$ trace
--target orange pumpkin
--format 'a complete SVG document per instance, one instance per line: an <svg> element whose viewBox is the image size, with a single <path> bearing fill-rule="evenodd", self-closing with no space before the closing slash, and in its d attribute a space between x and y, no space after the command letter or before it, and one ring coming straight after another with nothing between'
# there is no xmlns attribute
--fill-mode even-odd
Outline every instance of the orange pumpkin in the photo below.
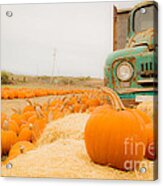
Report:
<svg viewBox="0 0 163 186"><path fill-rule="evenodd" d="M144 158L147 141L147 138L145 130L145 123L142 117L135 109L131 109L125 108L120 99L112 89L106 88L101 89L106 93L107 93L109 97L112 104L112 107L106 105L104 106L97 107L92 113L86 124L85 131L85 143L87 151L91 159L96 163L104 165L109 165L116 168L123 170L134 170L140 161Z"/></svg>
<svg viewBox="0 0 163 186"><path fill-rule="evenodd" d="M35 120L34 125L38 126L40 131L42 132L48 122L48 119L45 117L41 118L40 120L40 118Z"/></svg>
<svg viewBox="0 0 163 186"><path fill-rule="evenodd" d="M31 116L28 120L28 122L32 123L37 126L38 126L40 131L44 131L43 130L46 125L48 121L48 118L47 117L43 112L40 107L36 107L36 111L34 115Z"/></svg>
<svg viewBox="0 0 163 186"><path fill-rule="evenodd" d="M28 105L24 107L23 112L23 113L31 111L35 111L35 109L31 101L30 100L26 100L28 104Z"/></svg>
<svg viewBox="0 0 163 186"><path fill-rule="evenodd" d="M10 90L9 92L8 99L14 99L15 97L15 91L14 90Z"/></svg>
<svg viewBox="0 0 163 186"><path fill-rule="evenodd" d="M26 120L25 116L22 114L20 110L12 109L14 112L11 116L10 118L13 120L20 126L24 120Z"/></svg>
<svg viewBox="0 0 163 186"><path fill-rule="evenodd" d="M81 108L81 104L77 103L76 102L73 106L73 109L75 113L78 112L80 112Z"/></svg>
<svg viewBox="0 0 163 186"><path fill-rule="evenodd" d="M2 112L1 115L1 126L3 124L4 120L8 119L7 118L7 115L6 114Z"/></svg>
<svg viewBox="0 0 163 186"><path fill-rule="evenodd" d="M19 127L17 123L13 120L9 119L10 120L4 120L4 121L1 127L5 130L11 130L15 132L17 135L19 132Z"/></svg>
<svg viewBox="0 0 163 186"><path fill-rule="evenodd" d="M96 107L100 105L100 103L98 99L91 97L89 98L87 103L89 107L94 107L95 106Z"/></svg>
<svg viewBox="0 0 163 186"><path fill-rule="evenodd" d="M26 91L24 90L20 91L18 93L18 98L22 99L26 98Z"/></svg>
<svg viewBox="0 0 163 186"><path fill-rule="evenodd" d="M141 115L144 120L146 125L145 124L147 135L147 143L146 152L146 156L145 154L146 158L147 158L151 160L155 160L156 156L156 149L154 137L154 126L151 119L146 113L142 111L137 109L136 111Z"/></svg>
<svg viewBox="0 0 163 186"><path fill-rule="evenodd" d="M6 155L9 151L13 144L14 145L17 141L17 136L15 132L11 130L6 130L2 129L1 132L1 145L2 151L1 153Z"/></svg>
<svg viewBox="0 0 163 186"><path fill-rule="evenodd" d="M49 120L56 120L60 118L64 117L64 112L59 110L54 110L56 111L52 111L48 114L52 116L50 117L51 119Z"/></svg>
<svg viewBox="0 0 163 186"><path fill-rule="evenodd" d="M35 146L31 143L27 141L22 141L18 142L12 146L12 148L10 150L9 154L9 158L8 159L10 160L16 157L21 154L26 153L26 152L31 150L35 148Z"/></svg>
<svg viewBox="0 0 163 186"><path fill-rule="evenodd" d="M40 135L40 132L38 128L36 129L34 125L32 124L28 124L30 125L25 125L21 130L18 137L18 141L23 141L36 142L36 141Z"/></svg>
<svg viewBox="0 0 163 186"><path fill-rule="evenodd" d="M25 121L28 121L30 117L31 117L37 113L34 111L27 111L22 114L25 119Z"/></svg>
<svg viewBox="0 0 163 186"><path fill-rule="evenodd" d="M92 107L89 107L88 111L91 112L92 112L97 108L94 106L90 106Z"/></svg>

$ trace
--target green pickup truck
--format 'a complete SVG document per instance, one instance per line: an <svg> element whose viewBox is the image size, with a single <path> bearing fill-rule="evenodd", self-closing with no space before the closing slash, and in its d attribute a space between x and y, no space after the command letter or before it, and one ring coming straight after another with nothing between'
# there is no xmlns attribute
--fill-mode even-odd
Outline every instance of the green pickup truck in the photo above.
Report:
<svg viewBox="0 0 163 186"><path fill-rule="evenodd" d="M117 10L114 6L114 29L113 33L114 35L114 39L113 46L114 52L107 57L104 69L104 82L105 86L109 87L115 90L119 95L123 99L133 99L139 102L148 97L152 97L157 94L157 87L158 83L157 79L158 71L158 42L157 38L158 28L158 23L157 19L158 15L158 6L156 2L152 1L146 1L136 5L136 6L130 9Z"/></svg>

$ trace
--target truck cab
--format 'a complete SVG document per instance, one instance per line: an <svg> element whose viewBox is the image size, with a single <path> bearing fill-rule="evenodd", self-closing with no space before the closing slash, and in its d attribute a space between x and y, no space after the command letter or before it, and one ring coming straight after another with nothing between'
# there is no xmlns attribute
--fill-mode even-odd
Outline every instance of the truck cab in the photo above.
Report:
<svg viewBox="0 0 163 186"><path fill-rule="evenodd" d="M113 46L114 52L109 55L106 60L104 70L104 82L105 86L109 87L115 90L119 95L123 99L129 99L140 100L144 97L150 97L157 94L157 79L158 71L157 73L158 65L158 57L157 53L158 49L158 42L157 38L158 28L157 24L158 8L157 3L153 1L147 1L140 3L131 9L119 10L114 6L114 39Z"/></svg>

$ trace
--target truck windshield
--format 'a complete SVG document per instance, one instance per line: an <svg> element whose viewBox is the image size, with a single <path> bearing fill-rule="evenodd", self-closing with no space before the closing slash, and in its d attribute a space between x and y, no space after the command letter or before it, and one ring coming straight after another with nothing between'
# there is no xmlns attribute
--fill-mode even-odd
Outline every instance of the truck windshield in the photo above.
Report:
<svg viewBox="0 0 163 186"><path fill-rule="evenodd" d="M151 6L143 7L139 9L135 12L134 19L134 28L135 32L140 32L148 29L151 28L155 27L155 15L157 15L157 10L156 6L152 5Z"/></svg>

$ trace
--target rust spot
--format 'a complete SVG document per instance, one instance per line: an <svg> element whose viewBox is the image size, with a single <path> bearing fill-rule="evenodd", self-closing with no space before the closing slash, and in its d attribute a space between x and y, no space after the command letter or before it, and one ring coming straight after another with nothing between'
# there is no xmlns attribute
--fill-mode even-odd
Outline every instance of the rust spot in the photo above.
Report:
<svg viewBox="0 0 163 186"><path fill-rule="evenodd" d="M155 36L157 35L156 31L152 28L148 29L146 31L142 31L138 33L137 33L131 38L130 39L128 44L127 47L131 48L137 46L143 46L145 43L148 47L150 51L152 49L156 47L154 45L153 47L152 41L154 37ZM144 42L141 40L144 39Z"/></svg>

